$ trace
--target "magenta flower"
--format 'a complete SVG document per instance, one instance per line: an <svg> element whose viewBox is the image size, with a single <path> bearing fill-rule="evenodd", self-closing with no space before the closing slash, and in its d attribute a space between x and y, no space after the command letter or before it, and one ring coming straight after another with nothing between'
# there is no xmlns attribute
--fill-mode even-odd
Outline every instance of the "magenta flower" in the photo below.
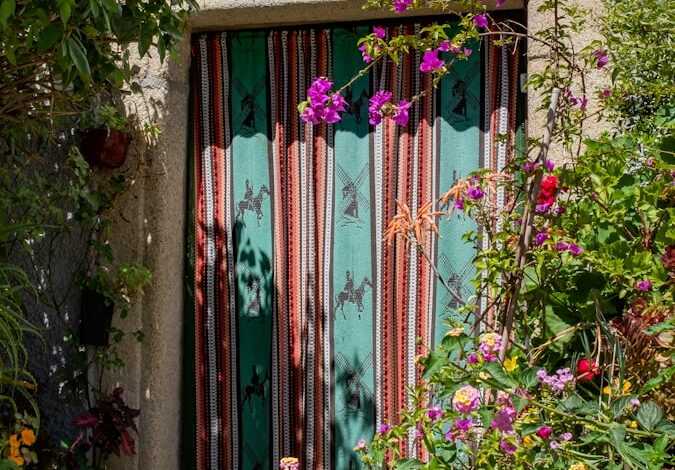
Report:
<svg viewBox="0 0 675 470"><path fill-rule="evenodd" d="M453 400L454 409L459 412L464 414L468 414L476 410L480 405L480 395L479 390L467 384L456 391Z"/></svg>
<svg viewBox="0 0 675 470"><path fill-rule="evenodd" d="M435 406L430 408L427 411L427 415L429 419L433 422L438 420L442 418L443 414L443 410L439 407Z"/></svg>
<svg viewBox="0 0 675 470"><path fill-rule="evenodd" d="M535 246L539 246L543 245L545 241L549 239L549 235L547 231L539 231L535 236Z"/></svg>
<svg viewBox="0 0 675 470"><path fill-rule="evenodd" d="M371 97L369 101L369 123L372 125L376 125L380 124L383 118L383 113L382 109L385 104L389 103L392 97L392 93L388 91L380 90Z"/></svg>
<svg viewBox="0 0 675 470"><path fill-rule="evenodd" d="M522 168L526 173L530 173L534 171L537 167L537 164L534 162L528 160L523 164Z"/></svg>
<svg viewBox="0 0 675 470"><path fill-rule="evenodd" d="M392 427L390 424L386 423L383 423L379 425L377 432L380 434L385 434L390 431Z"/></svg>
<svg viewBox="0 0 675 470"><path fill-rule="evenodd" d="M500 431L504 433L509 433L513 431L513 423L515 419L517 414L514 408L510 406L506 406L498 411L492 421L490 425L491 427Z"/></svg>
<svg viewBox="0 0 675 470"><path fill-rule="evenodd" d="M473 18L473 22L476 27L482 29L487 29L488 25L488 19L486 14L478 14L480 15L475 15Z"/></svg>
<svg viewBox="0 0 675 470"><path fill-rule="evenodd" d="M358 48L359 51L361 51L363 61L366 63L369 63L373 61L373 57L369 55L367 49L367 45L366 43L362 43Z"/></svg>
<svg viewBox="0 0 675 470"><path fill-rule="evenodd" d="M547 171L551 172L553 171L555 167L555 163L551 160L550 159L546 159L544 165L547 170Z"/></svg>
<svg viewBox="0 0 675 470"><path fill-rule="evenodd" d="M548 440L552 434L553 430L550 426L548 426L544 425L544 426L539 427L536 432L537 436L545 440Z"/></svg>
<svg viewBox="0 0 675 470"><path fill-rule="evenodd" d="M472 55L472 49L470 48L465 47L463 50L463 53L465 57L468 57Z"/></svg>
<svg viewBox="0 0 675 470"><path fill-rule="evenodd" d="M606 50L602 49L596 49L592 54L596 59L596 66L598 70L603 69L609 62L609 58Z"/></svg>
<svg viewBox="0 0 675 470"><path fill-rule="evenodd" d="M468 197L473 200L479 200L483 198L484 194L483 190L480 187L476 186L469 186L466 191Z"/></svg>
<svg viewBox="0 0 675 470"><path fill-rule="evenodd" d="M396 12L400 13L405 11L409 8L413 1L414 0L394 0L393 3L394 8Z"/></svg>
<svg viewBox="0 0 675 470"><path fill-rule="evenodd" d="M517 447L512 443L504 439L503 438L500 442L500 449L505 453L510 455L514 453L517 449Z"/></svg>
<svg viewBox="0 0 675 470"><path fill-rule="evenodd" d="M473 425L473 421L472 418L463 418L461 419L457 419L454 424L456 429L463 432L468 432Z"/></svg>
<svg viewBox="0 0 675 470"><path fill-rule="evenodd" d="M445 52L449 52L451 49L451 44L449 40L445 40L441 42L438 47L438 51Z"/></svg>
<svg viewBox="0 0 675 470"><path fill-rule="evenodd" d="M584 249L579 246L573 243L570 243L567 251L573 256L577 256L583 253Z"/></svg>
<svg viewBox="0 0 675 470"><path fill-rule="evenodd" d="M341 115L346 109L347 103L343 96L338 93L330 93L333 83L325 77L318 77L311 85L308 90L308 98L306 102L302 104L301 118L304 122L309 123L316 124L322 121L329 123L334 123L340 121Z"/></svg>
<svg viewBox="0 0 675 470"><path fill-rule="evenodd" d="M420 71L424 73L428 73L433 72L439 70L444 67L445 63L438 56L439 49L430 50L425 51L423 57L422 61L419 67Z"/></svg>
<svg viewBox="0 0 675 470"><path fill-rule="evenodd" d="M569 368L558 369L555 374L548 375L545 369L540 369L536 374L538 381L549 388L556 393L559 393L566 389L569 384L574 384L574 377Z"/></svg>
<svg viewBox="0 0 675 470"><path fill-rule="evenodd" d="M409 117L409 109L411 106L413 104L405 100L401 100L394 108L394 113L392 117L394 121L397 125L404 126L408 125Z"/></svg>
<svg viewBox="0 0 675 470"><path fill-rule="evenodd" d="M455 200L454 207L455 209L459 210L463 210L464 208L464 201L462 198L458 198Z"/></svg>
<svg viewBox="0 0 675 470"><path fill-rule="evenodd" d="M386 29L382 26L374 26L373 28L373 32L377 38L381 39L385 39L386 35Z"/></svg>
<svg viewBox="0 0 675 470"><path fill-rule="evenodd" d="M647 279L639 280L636 284L636 289L642 292L647 292L652 290L652 285L651 281Z"/></svg>
<svg viewBox="0 0 675 470"><path fill-rule="evenodd" d="M479 361L478 355L474 352L472 352L468 354L467 359L468 364L477 364Z"/></svg>

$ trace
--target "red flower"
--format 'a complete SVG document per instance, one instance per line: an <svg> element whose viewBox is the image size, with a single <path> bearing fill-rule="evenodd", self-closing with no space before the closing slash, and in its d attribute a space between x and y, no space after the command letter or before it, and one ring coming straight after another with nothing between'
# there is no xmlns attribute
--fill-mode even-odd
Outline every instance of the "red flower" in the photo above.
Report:
<svg viewBox="0 0 675 470"><path fill-rule="evenodd" d="M551 205L555 202L555 198L558 188L558 178L554 175L548 175L541 180L539 191L537 198L537 203L540 204Z"/></svg>
<svg viewBox="0 0 675 470"><path fill-rule="evenodd" d="M590 381L599 375L600 371L597 365L590 359L586 358L578 359L576 370L577 368L577 381Z"/></svg>

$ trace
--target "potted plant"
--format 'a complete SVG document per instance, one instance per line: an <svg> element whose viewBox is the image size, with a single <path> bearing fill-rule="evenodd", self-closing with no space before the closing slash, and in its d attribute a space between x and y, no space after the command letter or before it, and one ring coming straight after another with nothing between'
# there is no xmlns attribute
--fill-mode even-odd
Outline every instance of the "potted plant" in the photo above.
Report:
<svg viewBox="0 0 675 470"><path fill-rule="evenodd" d="M127 151L131 140L131 135L129 131L129 120L118 112L116 108L110 105L103 105L91 113L90 121L91 125L86 127L81 133L81 143L80 147L83 155L90 165L113 169L118 168L125 163Z"/></svg>

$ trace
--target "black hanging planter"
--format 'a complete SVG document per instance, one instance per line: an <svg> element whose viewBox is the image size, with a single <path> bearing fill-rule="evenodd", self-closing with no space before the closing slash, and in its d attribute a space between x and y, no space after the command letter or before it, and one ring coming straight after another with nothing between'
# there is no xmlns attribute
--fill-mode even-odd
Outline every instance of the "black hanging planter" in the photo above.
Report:
<svg viewBox="0 0 675 470"><path fill-rule="evenodd" d="M131 140L131 135L123 131L107 128L93 128L82 131L80 147L83 155L89 164L112 169L118 168L124 164L126 160L127 151Z"/></svg>
<svg viewBox="0 0 675 470"><path fill-rule="evenodd" d="M109 335L114 308L113 303L101 293L85 286L82 292L80 328L80 344L84 345L99 346L107 346L109 343Z"/></svg>

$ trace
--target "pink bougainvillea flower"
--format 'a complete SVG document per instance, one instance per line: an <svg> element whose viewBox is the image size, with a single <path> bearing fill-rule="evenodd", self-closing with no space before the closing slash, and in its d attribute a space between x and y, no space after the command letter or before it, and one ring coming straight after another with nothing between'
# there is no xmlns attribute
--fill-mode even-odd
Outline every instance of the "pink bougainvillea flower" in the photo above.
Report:
<svg viewBox="0 0 675 470"><path fill-rule="evenodd" d="M596 49L592 54L596 59L596 66L598 70L603 69L609 62L609 57L606 50L604 49Z"/></svg>
<svg viewBox="0 0 675 470"><path fill-rule="evenodd" d="M445 52L449 52L451 49L451 44L449 40L445 40L441 42L438 47L438 51Z"/></svg>
<svg viewBox="0 0 675 470"><path fill-rule="evenodd" d="M505 453L510 455L515 453L517 449L517 447L511 442L503 438L500 442L500 449Z"/></svg>
<svg viewBox="0 0 675 470"><path fill-rule="evenodd" d="M540 231L535 235L535 239L534 241L536 246L540 246L544 244L545 241L549 239L549 235L547 231Z"/></svg>
<svg viewBox="0 0 675 470"><path fill-rule="evenodd" d="M330 93L333 83L325 77L319 77L313 81L308 90L308 99L302 105L301 119L307 123L316 124L322 121L329 123L334 123L340 121L341 115L346 109L347 103L343 96L338 93Z"/></svg>
<svg viewBox="0 0 675 470"><path fill-rule="evenodd" d="M359 52L360 50L361 52L363 61L366 63L370 63L373 61L373 57L369 55L368 51L367 50L367 46L365 42L358 47Z"/></svg>
<svg viewBox="0 0 675 470"><path fill-rule="evenodd" d="M406 11L411 5L413 1L414 0L393 0L393 6L396 12L400 13Z"/></svg>
<svg viewBox="0 0 675 470"><path fill-rule="evenodd" d="M392 427L390 424L386 423L383 423L379 425L377 432L380 434L385 434L390 431Z"/></svg>
<svg viewBox="0 0 675 470"><path fill-rule="evenodd" d="M389 103L392 97L392 93L388 91L380 90L371 97L369 101L369 123L372 125L376 125L380 124L383 118L383 112L382 107Z"/></svg>
<svg viewBox="0 0 675 470"><path fill-rule="evenodd" d="M636 284L636 289L642 292L647 292L652 290L652 285L651 281L647 279L639 280Z"/></svg>
<svg viewBox="0 0 675 470"><path fill-rule="evenodd" d="M427 415L429 419L433 422L438 420L442 418L443 414L443 410L438 406L433 406L427 410Z"/></svg>
<svg viewBox="0 0 675 470"><path fill-rule="evenodd" d="M409 117L409 109L412 104L406 100L402 100L394 107L394 112L392 118L397 125L404 126L408 125Z"/></svg>
<svg viewBox="0 0 675 470"><path fill-rule="evenodd" d="M382 26L374 26L373 28L373 32L377 38L381 39L385 39L386 35L386 29Z"/></svg>
<svg viewBox="0 0 675 470"><path fill-rule="evenodd" d="M474 387L470 385L465 385L456 391L453 398L453 406L456 411L464 414L468 414L476 410L480 405L480 392Z"/></svg>
<svg viewBox="0 0 675 470"><path fill-rule="evenodd" d="M443 68L445 64L443 60L438 57L439 49L429 49L424 52L422 62L420 63L419 70L424 73L434 72Z"/></svg>
<svg viewBox="0 0 675 470"><path fill-rule="evenodd" d="M537 436L545 440L549 439L553 432L553 429L549 426L545 425L540 427L539 427L536 432Z"/></svg>
<svg viewBox="0 0 675 470"><path fill-rule="evenodd" d="M476 27L482 29L486 29L488 26L488 19L486 14L478 14L473 17L473 22Z"/></svg>
<svg viewBox="0 0 675 470"><path fill-rule="evenodd" d="M466 191L467 196L471 199L474 200L479 200L483 198L484 196L484 191L478 186L469 186Z"/></svg>

